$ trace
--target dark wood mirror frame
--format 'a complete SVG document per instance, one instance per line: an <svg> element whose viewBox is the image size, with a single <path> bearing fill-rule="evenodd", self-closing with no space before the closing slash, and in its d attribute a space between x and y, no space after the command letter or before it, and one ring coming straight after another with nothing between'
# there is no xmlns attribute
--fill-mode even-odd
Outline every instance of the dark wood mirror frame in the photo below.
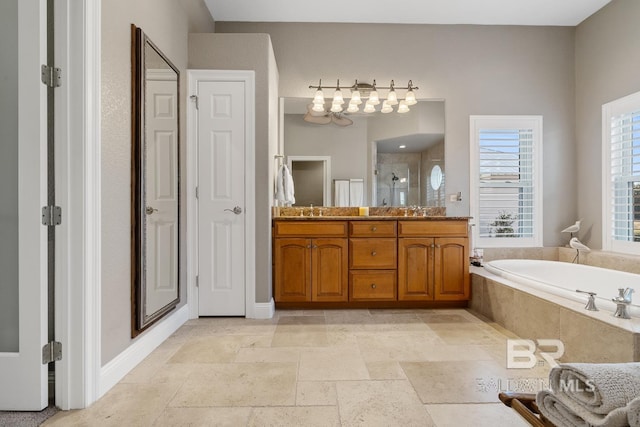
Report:
<svg viewBox="0 0 640 427"><path fill-rule="evenodd" d="M155 45L140 28L131 24L132 52L132 139L131 210L131 254L132 258L131 273L132 280L131 293L131 336L135 337L176 307L180 300L180 189L179 158L180 132L179 107L180 93L179 89L180 75L179 70ZM146 188L147 182L147 166L145 156L147 151L145 109L147 82L147 70L145 66L145 49L152 49L160 57L155 59L164 62L163 66L171 75L171 69L175 74L175 105L175 109L172 113L172 118L175 117L175 149L170 153L176 157L172 163L174 175L169 174L172 197L175 202L175 209L171 208L169 213L175 216L175 229L171 231L172 250L173 262L168 268L171 277L165 279L165 284L169 282L169 300L160 307L147 313L147 291L159 283L148 283L147 262L147 218L156 212L158 216L162 216L162 208L156 209L148 205ZM175 286L175 299L173 290L170 286ZM151 214L146 210L151 209Z"/></svg>

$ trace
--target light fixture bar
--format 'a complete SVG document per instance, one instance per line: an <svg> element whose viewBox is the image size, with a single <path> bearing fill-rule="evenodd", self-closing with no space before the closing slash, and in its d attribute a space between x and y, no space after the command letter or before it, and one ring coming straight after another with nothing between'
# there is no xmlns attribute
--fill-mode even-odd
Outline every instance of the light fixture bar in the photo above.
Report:
<svg viewBox="0 0 640 427"><path fill-rule="evenodd" d="M386 87L380 86L374 83L373 85L366 83L360 83L356 80L355 84L349 87L336 85L337 86L317 85L309 85L309 89L336 89L340 88L352 90L372 89L375 86L376 89L390 90L390 89L403 90L419 90L419 87L413 85L410 79L406 87L400 87L395 85L391 85Z"/></svg>

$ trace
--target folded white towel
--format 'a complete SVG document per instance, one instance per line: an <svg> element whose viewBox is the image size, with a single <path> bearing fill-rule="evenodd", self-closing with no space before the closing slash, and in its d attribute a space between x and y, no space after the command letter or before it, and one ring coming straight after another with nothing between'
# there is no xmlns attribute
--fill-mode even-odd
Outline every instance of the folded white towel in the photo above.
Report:
<svg viewBox="0 0 640 427"><path fill-rule="evenodd" d="M627 407L627 412L628 422L631 427L640 427L640 396L631 402Z"/></svg>
<svg viewBox="0 0 640 427"><path fill-rule="evenodd" d="M631 401L640 395L640 363L595 364L583 363L573 363L569 364L562 364L552 369L550 373L550 386L554 393L564 402L574 402L588 411L597 414L608 414L615 409L627 406Z"/></svg>
<svg viewBox="0 0 640 427"><path fill-rule="evenodd" d="M291 205L295 203L295 193L292 175L291 174L287 165L283 164L280 168L277 174L276 179L276 184L275 199L280 202L286 205Z"/></svg>
<svg viewBox="0 0 640 427"><path fill-rule="evenodd" d="M541 413L557 427L625 427L629 425L627 407L617 408L606 414L597 414L589 411L572 400L566 400L566 396L562 397L553 393L549 390L539 391L536 397L536 402Z"/></svg>

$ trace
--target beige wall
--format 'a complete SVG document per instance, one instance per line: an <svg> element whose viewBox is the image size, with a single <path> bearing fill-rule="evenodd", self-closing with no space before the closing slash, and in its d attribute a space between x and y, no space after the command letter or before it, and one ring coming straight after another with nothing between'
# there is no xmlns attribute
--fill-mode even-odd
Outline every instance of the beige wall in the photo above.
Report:
<svg viewBox="0 0 640 427"><path fill-rule="evenodd" d="M196 26L190 20L189 3L196 4L193 0L180 3L173 0L111 0L102 4L102 105L101 130L102 146L102 284L102 365L107 363L131 344L131 250L130 217L131 149L131 23L139 26L148 36L181 71L181 95L186 89L187 43L190 28ZM185 225L184 220L181 225L181 306L186 303ZM185 97L181 96L181 131L181 170L184 177L185 153ZM185 218L185 187L182 179L182 204L181 217ZM207 25L200 23L196 27L213 29L213 20Z"/></svg>
<svg viewBox="0 0 640 427"><path fill-rule="evenodd" d="M255 153L256 165L255 173L256 189L255 205L256 211L256 302L269 302L272 296L271 283L271 207L273 198L275 157L278 141L278 101L277 97L278 73L269 34L189 34L189 69L255 70L256 82L256 149Z"/></svg>
<svg viewBox="0 0 640 427"><path fill-rule="evenodd" d="M447 215L469 215L469 116L475 114L542 114L544 118L544 245L558 245L561 241L560 230L576 219L576 163L575 158L574 27L532 27L441 25L331 24L274 23L238 23L216 22L216 32L267 33L271 36L280 73L280 97L312 97L313 92L307 87L322 78L325 83L340 78L343 84L354 79L370 83L374 77L380 85L393 79L398 84L412 80L420 89L417 93L418 98L440 98L445 100L446 133L447 193L462 192L463 202L447 202Z"/></svg>
<svg viewBox="0 0 640 427"><path fill-rule="evenodd" d="M640 90L640 26L637 21L640 16L640 0L615 0L578 26L576 32L576 131L577 187L578 213L576 218L583 218L583 225L586 229L580 232L581 239L592 248L602 248L602 157L601 153L602 135L602 105Z"/></svg>
<svg viewBox="0 0 640 427"><path fill-rule="evenodd" d="M353 118L353 125L346 127L339 127L333 124L323 125L310 124L304 121L301 114L286 114L284 120L284 152L286 156L331 156L331 180L340 179L363 178L367 184L365 190L365 200L369 201L369 178L367 170L368 158L366 154L368 148L367 123L369 119L360 117ZM300 183L298 179L294 184L297 188Z"/></svg>

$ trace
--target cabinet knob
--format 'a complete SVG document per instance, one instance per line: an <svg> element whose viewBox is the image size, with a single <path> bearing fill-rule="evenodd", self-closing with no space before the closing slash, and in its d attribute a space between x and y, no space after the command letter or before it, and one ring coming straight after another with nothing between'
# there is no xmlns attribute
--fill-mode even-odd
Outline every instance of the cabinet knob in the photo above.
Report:
<svg viewBox="0 0 640 427"><path fill-rule="evenodd" d="M435 248L435 244L431 244L430 246L431 248Z"/></svg>
<svg viewBox="0 0 640 427"><path fill-rule="evenodd" d="M313 249L317 249L319 247L317 245L313 245L312 247Z"/></svg>
<svg viewBox="0 0 640 427"><path fill-rule="evenodd" d="M371 286L372 289L376 289L376 284L374 283L372 283Z"/></svg>
<svg viewBox="0 0 640 427"><path fill-rule="evenodd" d="M371 254L371 256L376 256L377 254L377 252L376 251L372 251Z"/></svg>
<svg viewBox="0 0 640 427"><path fill-rule="evenodd" d="M312 246L311 245L307 245L306 247L307 249L311 249Z"/></svg>
<svg viewBox="0 0 640 427"><path fill-rule="evenodd" d="M371 231L375 232L376 230L377 232L377 227L376 226L372 226L371 229Z"/></svg>

